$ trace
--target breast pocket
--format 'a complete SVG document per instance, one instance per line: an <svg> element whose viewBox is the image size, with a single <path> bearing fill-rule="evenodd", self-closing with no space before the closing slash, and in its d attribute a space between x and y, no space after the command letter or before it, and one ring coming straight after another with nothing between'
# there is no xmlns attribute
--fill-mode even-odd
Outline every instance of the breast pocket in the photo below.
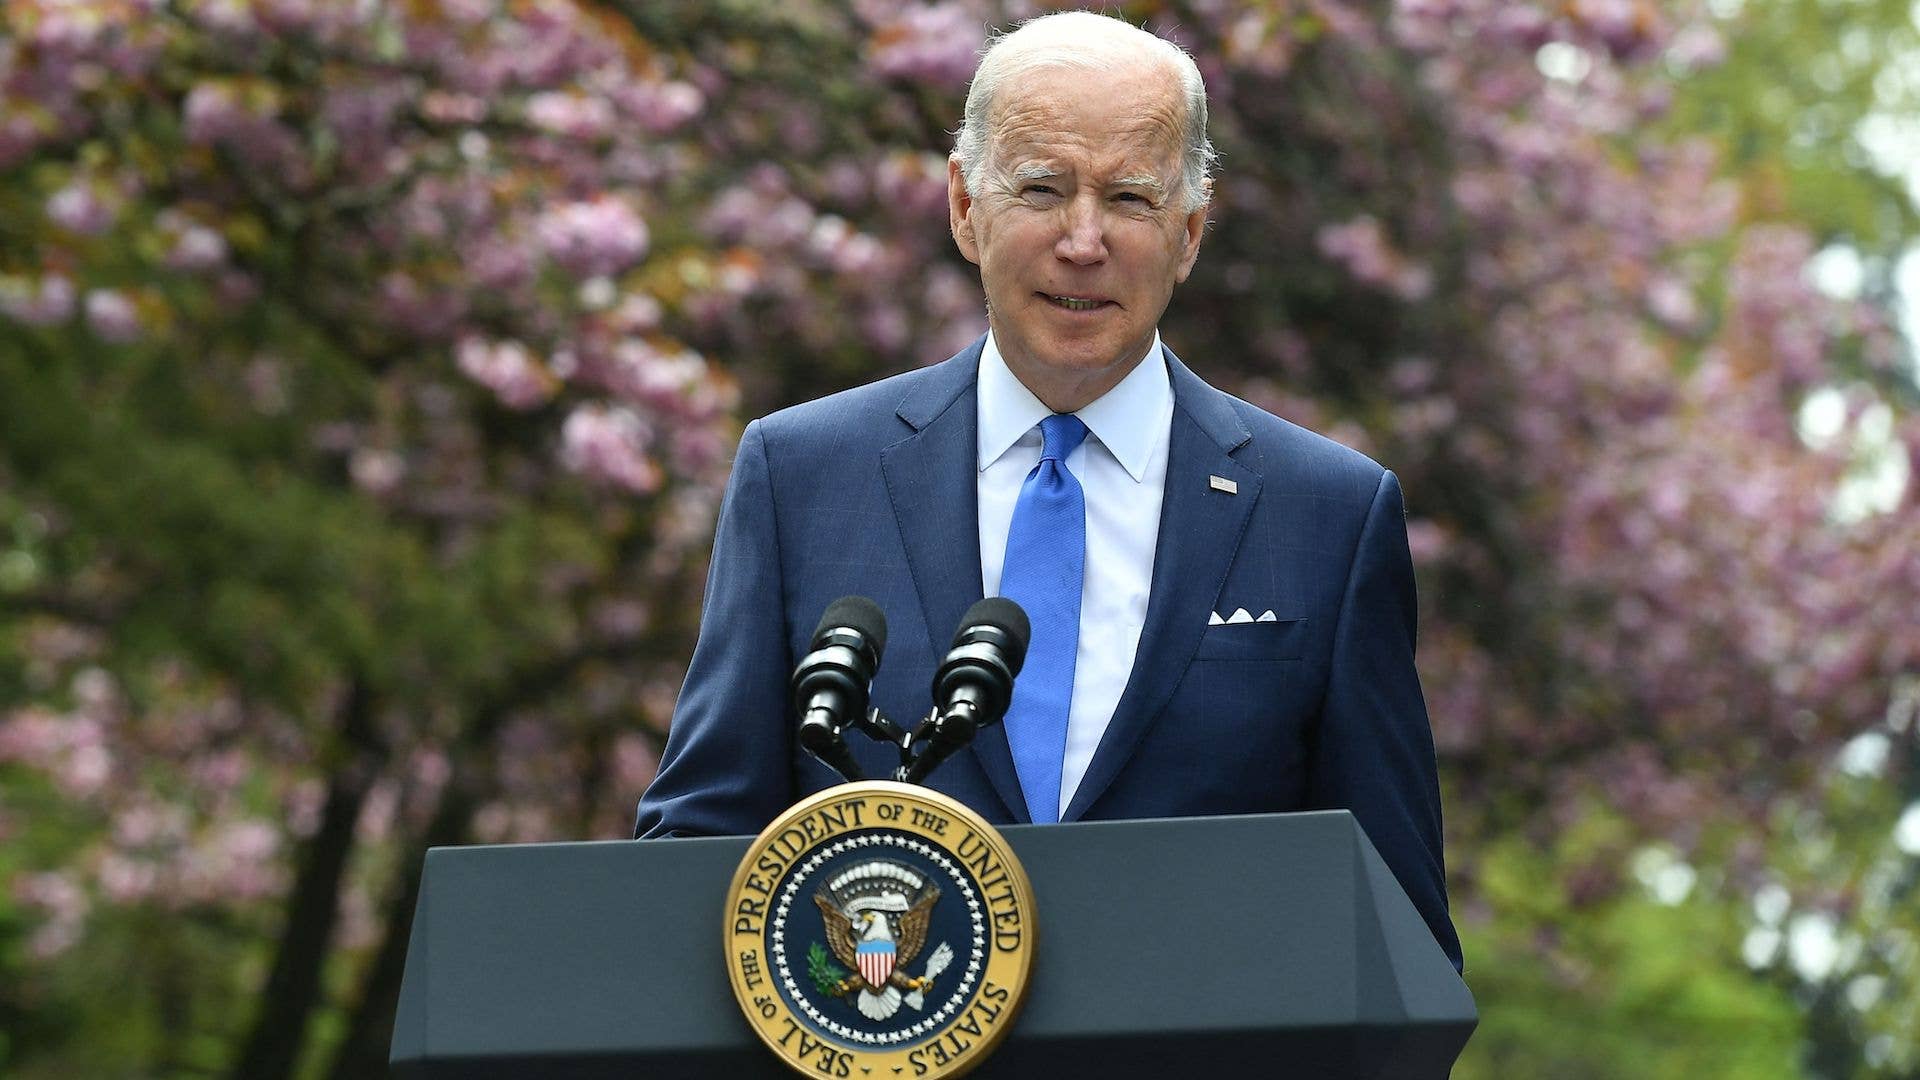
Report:
<svg viewBox="0 0 1920 1080"><path fill-rule="evenodd" d="M1210 625L1203 634L1195 660L1278 660L1297 659L1302 656L1306 637L1306 617L1267 622L1256 622Z"/></svg>

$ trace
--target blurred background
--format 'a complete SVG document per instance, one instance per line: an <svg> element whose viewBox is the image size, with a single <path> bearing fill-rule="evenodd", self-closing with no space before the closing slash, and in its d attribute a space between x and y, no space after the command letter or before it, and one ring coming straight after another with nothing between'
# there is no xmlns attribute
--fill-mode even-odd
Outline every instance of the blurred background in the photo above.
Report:
<svg viewBox="0 0 1920 1080"><path fill-rule="evenodd" d="M977 278L946 236L944 160L983 30L1051 7L979 0L5 0L0 3L0 1072L16 1077L364 1078L382 1073L422 851L429 845L624 837L654 767L692 640L717 498L744 421L788 403L948 356L985 328ZM1459 1077L1920 1078L1920 502L1910 473L1920 449L1920 39L1913 0L1193 0L1116 6L1192 49L1209 81L1222 166L1210 235L1163 328L1168 343L1212 382L1371 453L1403 476L1422 599L1421 661L1443 773L1453 902L1483 1020Z"/></svg>

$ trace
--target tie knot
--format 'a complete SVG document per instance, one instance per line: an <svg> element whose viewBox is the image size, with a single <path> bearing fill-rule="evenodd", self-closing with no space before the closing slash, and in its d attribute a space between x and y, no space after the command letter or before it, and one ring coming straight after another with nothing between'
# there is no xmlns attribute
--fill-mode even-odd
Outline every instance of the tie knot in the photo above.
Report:
<svg viewBox="0 0 1920 1080"><path fill-rule="evenodd" d="M1053 414L1043 419L1040 423L1043 439L1042 460L1051 459L1062 463L1081 443L1089 432L1086 426L1075 414Z"/></svg>

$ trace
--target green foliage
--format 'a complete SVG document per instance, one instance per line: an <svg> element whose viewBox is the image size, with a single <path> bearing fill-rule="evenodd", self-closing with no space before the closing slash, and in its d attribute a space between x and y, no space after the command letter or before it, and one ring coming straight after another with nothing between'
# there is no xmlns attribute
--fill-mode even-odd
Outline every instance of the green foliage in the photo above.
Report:
<svg viewBox="0 0 1920 1080"><path fill-rule="evenodd" d="M1584 904L1569 896L1568 878L1593 869L1577 839L1545 854L1516 840L1497 843L1481 859L1484 917L1465 915L1459 920L1468 967L1467 978L1481 1010L1481 1023L1453 1075L1460 1080L1502 1080L1513 1077L1551 1077L1557 1080L1740 1078L1748 1080L1791 1080L1802 1075L1797 1065L1803 1023L1789 994L1754 978L1739 957L1738 902L1701 895L1666 905L1637 887Z"/></svg>
<svg viewBox="0 0 1920 1080"><path fill-rule="evenodd" d="M808 946L808 969L809 977L820 992L826 994L833 994L842 981L850 974L847 970L834 962L827 950L817 941Z"/></svg>
<svg viewBox="0 0 1920 1080"><path fill-rule="evenodd" d="M1747 0L1708 6L1727 15L1713 22L1725 41L1726 60L1676 82L1673 108L1662 127L1668 134L1707 135L1725 147L1729 173L1746 179L1757 211L1803 221L1825 239L1847 239L1867 254L1892 255L1920 228L1920 215L1900 176L1883 173L1860 142L1863 123L1878 124L1881 118L1911 118L1920 108L1920 81L1913 78L1913 58L1920 53L1920 35L1909 0Z"/></svg>

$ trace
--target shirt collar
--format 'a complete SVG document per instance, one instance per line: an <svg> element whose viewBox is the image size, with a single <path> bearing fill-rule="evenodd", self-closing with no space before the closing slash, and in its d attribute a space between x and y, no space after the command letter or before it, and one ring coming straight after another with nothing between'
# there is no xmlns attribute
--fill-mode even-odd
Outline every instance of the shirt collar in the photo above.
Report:
<svg viewBox="0 0 1920 1080"><path fill-rule="evenodd" d="M1161 358L1161 341L1157 329L1148 351L1122 381L1076 414L1137 483L1143 478L1154 440L1154 421L1163 415L1172 393L1166 364ZM984 471L1052 412L1009 370L990 330L980 359L977 386L978 469Z"/></svg>

